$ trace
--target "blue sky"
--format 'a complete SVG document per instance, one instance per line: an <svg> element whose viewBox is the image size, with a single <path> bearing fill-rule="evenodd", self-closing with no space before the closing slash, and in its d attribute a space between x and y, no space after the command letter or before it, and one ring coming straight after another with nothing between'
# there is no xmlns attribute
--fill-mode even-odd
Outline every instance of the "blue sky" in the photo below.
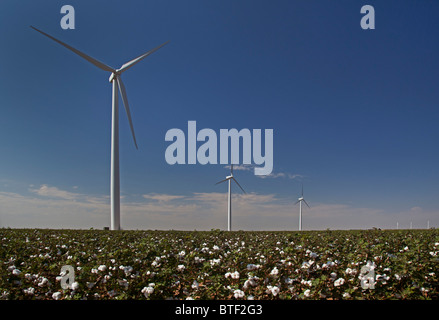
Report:
<svg viewBox="0 0 439 320"><path fill-rule="evenodd" d="M0 5L1 116L0 121L0 226L22 227L99 228L109 225L111 90L109 75L29 27L33 25L114 68L166 41L170 43L123 74L139 149L135 150L127 119L120 100L121 225L127 229L224 229L227 225L226 185L214 185L229 173L225 165L168 165L165 160L167 129L179 128L186 132L188 120L196 120L198 129L274 129L274 167L272 176L262 179L249 170L236 170L236 176L249 195L236 194L234 198L234 228L246 230L297 230L299 209L295 205L302 180L310 210L304 212L303 229L391 227L408 227L411 220L414 227L439 226L439 147L439 91L437 87L439 72L439 23L437 17L439 3L431 1L224 1L191 1L3 1ZM362 30L360 8L366 4L375 6L376 30ZM60 9L65 3L75 7L75 30L62 30Z"/></svg>

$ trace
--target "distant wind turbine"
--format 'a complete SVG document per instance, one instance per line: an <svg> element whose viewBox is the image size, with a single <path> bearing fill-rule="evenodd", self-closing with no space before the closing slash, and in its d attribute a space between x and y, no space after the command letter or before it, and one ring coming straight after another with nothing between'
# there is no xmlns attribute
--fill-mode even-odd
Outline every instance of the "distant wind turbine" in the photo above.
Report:
<svg viewBox="0 0 439 320"><path fill-rule="evenodd" d="M302 202L303 202L310 208L305 199L304 200L303 189L303 182L302 184L302 190L301 197L299 197L297 203L296 201L295 206L298 202L299 204L300 211L299 218L299 231L303 230L302 229Z"/></svg>
<svg viewBox="0 0 439 320"><path fill-rule="evenodd" d="M118 69L114 69L59 40L40 30L32 26L30 27L46 36L70 50L102 70L111 72L109 82L113 84L112 93L112 122L111 145L111 185L110 189L111 203L111 230L120 230L120 187L119 164L119 122L118 99L118 93L117 89L119 89L127 115L136 149L138 149L133 126L125 88L121 78L122 73L165 45L170 41L168 41L153 49L124 64Z"/></svg>
<svg viewBox="0 0 439 320"><path fill-rule="evenodd" d="M233 180L241 189L244 193L245 195L246 193L245 191L234 177L233 174L233 164L231 164L231 170L230 175L226 177L227 178L223 180L216 183L217 184L219 184L223 182L228 181L228 231L231 231L232 207L231 196L231 181Z"/></svg>

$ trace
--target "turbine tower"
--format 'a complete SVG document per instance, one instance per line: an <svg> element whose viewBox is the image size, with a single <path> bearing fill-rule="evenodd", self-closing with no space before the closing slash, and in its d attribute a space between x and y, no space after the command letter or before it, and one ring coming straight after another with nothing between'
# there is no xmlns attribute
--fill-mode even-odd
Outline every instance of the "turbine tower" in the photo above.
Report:
<svg viewBox="0 0 439 320"><path fill-rule="evenodd" d="M302 202L303 202L310 208L305 199L304 200L303 189L303 182L302 184L302 190L301 197L299 197L297 203L296 201L295 206L298 202L299 204L300 211L299 216L299 231L303 230L302 229Z"/></svg>
<svg viewBox="0 0 439 320"><path fill-rule="evenodd" d="M227 178L223 180L216 183L217 184L219 184L223 182L228 181L228 231L231 231L232 208L231 193L231 181L233 180L241 189L244 193L245 194L246 194L245 190L244 190L234 177L233 174L233 164L231 164L231 170L230 175L226 177Z"/></svg>
<svg viewBox="0 0 439 320"><path fill-rule="evenodd" d="M127 114L127 115L136 149L138 149L133 126L125 87L122 81L121 76L122 73L165 45L170 41L168 41L149 51L125 63L119 69L115 69L93 58L63 42L32 26L31 28L46 36L70 50L102 70L110 72L109 82L112 83L112 121L111 144L111 180L110 184L111 210L111 230L120 230L120 187L119 164L119 131L118 88Z"/></svg>

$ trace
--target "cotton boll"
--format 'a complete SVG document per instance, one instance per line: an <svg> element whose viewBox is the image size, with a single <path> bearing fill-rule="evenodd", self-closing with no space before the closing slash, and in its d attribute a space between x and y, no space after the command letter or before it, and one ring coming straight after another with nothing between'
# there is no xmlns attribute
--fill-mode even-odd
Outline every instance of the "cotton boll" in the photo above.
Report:
<svg viewBox="0 0 439 320"><path fill-rule="evenodd" d="M147 299L154 291L154 288L150 286L146 287L145 287L141 290L141 294L142 292Z"/></svg>
<svg viewBox="0 0 439 320"><path fill-rule="evenodd" d="M79 283L77 282L73 282L71 286L71 289L74 291L78 289L79 289Z"/></svg>
<svg viewBox="0 0 439 320"><path fill-rule="evenodd" d="M59 300L62 296L62 293L60 292L56 292L52 294L52 298L55 300Z"/></svg>
<svg viewBox="0 0 439 320"><path fill-rule="evenodd" d="M344 284L345 280L342 278L340 278L334 281L334 286L340 286Z"/></svg>

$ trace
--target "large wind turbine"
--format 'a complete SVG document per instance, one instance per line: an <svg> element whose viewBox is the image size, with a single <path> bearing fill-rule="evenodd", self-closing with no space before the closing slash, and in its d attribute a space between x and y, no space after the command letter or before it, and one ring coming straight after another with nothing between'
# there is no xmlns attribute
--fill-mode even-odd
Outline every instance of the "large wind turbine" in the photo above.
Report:
<svg viewBox="0 0 439 320"><path fill-rule="evenodd" d="M302 202L303 202L310 208L305 199L304 200L303 189L303 183L302 185L302 193L300 198L299 196L297 203L296 201L295 206L298 202L299 204L300 211L299 218L299 231L303 230L302 229Z"/></svg>
<svg viewBox="0 0 439 320"><path fill-rule="evenodd" d="M122 81L121 76L122 73L133 66L137 63L162 47L170 41L168 41L153 49L122 65L119 69L115 69L95 59L36 28L32 26L30 27L46 36L70 50L99 68L105 71L111 72L109 82L112 83L112 122L111 145L111 184L110 188L111 204L111 230L120 230L120 187L119 164L119 122L118 99L118 89L119 89L127 115L136 149L138 149L133 126L125 87Z"/></svg>
<svg viewBox="0 0 439 320"><path fill-rule="evenodd" d="M233 174L233 164L231 164L231 170L230 175L226 177L227 178L223 180L216 183L217 184L219 184L223 182L228 181L228 231L231 231L231 217L232 211L231 192L231 182L232 180L240 187L242 191L246 194L245 190L244 190L234 177Z"/></svg>

